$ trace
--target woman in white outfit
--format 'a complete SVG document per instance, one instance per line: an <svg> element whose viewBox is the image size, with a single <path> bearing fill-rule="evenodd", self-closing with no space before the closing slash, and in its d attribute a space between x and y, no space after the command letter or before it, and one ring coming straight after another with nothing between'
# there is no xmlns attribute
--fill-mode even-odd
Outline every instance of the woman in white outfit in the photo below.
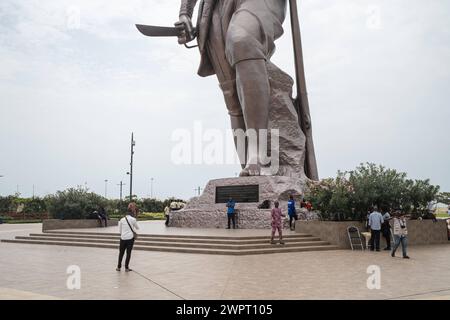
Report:
<svg viewBox="0 0 450 320"><path fill-rule="evenodd" d="M137 208L135 203L130 203L128 206L128 212L126 216L122 218L119 222L119 229L121 237L120 241L118 265L117 266L116 271L121 271L122 262L125 251L127 252L125 263L125 272L133 271L129 267L130 260L133 247L136 236L136 230L140 230L135 216L137 216Z"/></svg>

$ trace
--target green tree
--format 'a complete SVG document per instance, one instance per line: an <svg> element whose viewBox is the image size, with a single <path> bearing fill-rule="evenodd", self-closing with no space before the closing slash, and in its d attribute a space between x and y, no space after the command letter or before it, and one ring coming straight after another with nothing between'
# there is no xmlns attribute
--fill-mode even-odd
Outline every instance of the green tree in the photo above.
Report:
<svg viewBox="0 0 450 320"><path fill-rule="evenodd" d="M46 199L49 213L52 218L57 219L83 219L88 218L90 214L101 206L107 207L108 200L94 193L88 192L84 188L71 188L64 191L59 191L54 195L48 196Z"/></svg>
<svg viewBox="0 0 450 320"><path fill-rule="evenodd" d="M415 218L425 214L428 203L436 198L439 188L430 184L429 180L409 180L406 173L398 172L396 170L385 168L384 166L368 163L362 164L352 171L338 173L336 178L325 179L319 182L310 183L309 190L306 194L307 198L312 202L313 206L321 212L323 218L328 219L344 219L361 220L365 218L368 208L375 205L382 209L400 208L406 212L411 212Z"/></svg>
<svg viewBox="0 0 450 320"><path fill-rule="evenodd" d="M447 205L450 206L450 192L442 192L440 193L439 193L436 199L439 202Z"/></svg>

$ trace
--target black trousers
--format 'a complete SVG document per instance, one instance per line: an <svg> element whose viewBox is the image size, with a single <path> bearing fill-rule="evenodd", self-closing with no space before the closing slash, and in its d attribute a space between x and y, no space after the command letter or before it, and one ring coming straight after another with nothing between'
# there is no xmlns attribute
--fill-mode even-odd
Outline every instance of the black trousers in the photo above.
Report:
<svg viewBox="0 0 450 320"><path fill-rule="evenodd" d="M129 266L129 263L131 258L131 254L134 244L134 239L126 240L122 240L121 238L120 243L119 252L118 267L119 268L121 268L122 264L123 257L126 250L127 256L126 254L125 266L128 270Z"/></svg>
<svg viewBox="0 0 450 320"><path fill-rule="evenodd" d="M168 215L167 214L166 219L165 225L168 226L169 224L169 222L170 216Z"/></svg>
<svg viewBox="0 0 450 320"><path fill-rule="evenodd" d="M232 227L231 226L231 221L233 225L233 226L234 230L236 226L236 220L235 222L236 218L235 220L236 216L234 212L233 214L228 214L228 228Z"/></svg>
<svg viewBox="0 0 450 320"><path fill-rule="evenodd" d="M386 243L386 248L391 249L391 234L390 229L386 229L382 231L383 235L384 239L385 237Z"/></svg>
<svg viewBox="0 0 450 320"><path fill-rule="evenodd" d="M379 230L371 230L371 251L375 250L373 249L380 250L380 237L381 231Z"/></svg>
<svg viewBox="0 0 450 320"><path fill-rule="evenodd" d="M298 217L297 218L297 214L295 214L288 217L290 218L289 221L290 229L292 229L292 222L294 219L294 228L295 226L295 221L297 221Z"/></svg>

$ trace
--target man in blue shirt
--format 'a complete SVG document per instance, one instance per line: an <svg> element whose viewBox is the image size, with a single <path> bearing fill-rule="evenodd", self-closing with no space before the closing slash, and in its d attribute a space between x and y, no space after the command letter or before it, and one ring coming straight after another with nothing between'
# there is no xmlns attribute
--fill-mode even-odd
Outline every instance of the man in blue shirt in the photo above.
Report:
<svg viewBox="0 0 450 320"><path fill-rule="evenodd" d="M296 213L295 202L293 195L290 195L290 197L288 203L288 210L289 220L290 230L294 230L295 228L295 222L298 218ZM292 222L294 219L294 224L292 224Z"/></svg>
<svg viewBox="0 0 450 320"><path fill-rule="evenodd" d="M371 247L371 251L375 251L373 250L376 249L376 251L380 251L380 235L381 227L384 221L382 214L375 208L375 210L369 215L368 224L371 230L371 241L372 245Z"/></svg>
<svg viewBox="0 0 450 320"><path fill-rule="evenodd" d="M234 230L236 226L235 223L235 201L230 197L227 203L226 207L227 207L228 225L227 229L230 229L231 224L231 220L233 224L233 228Z"/></svg>

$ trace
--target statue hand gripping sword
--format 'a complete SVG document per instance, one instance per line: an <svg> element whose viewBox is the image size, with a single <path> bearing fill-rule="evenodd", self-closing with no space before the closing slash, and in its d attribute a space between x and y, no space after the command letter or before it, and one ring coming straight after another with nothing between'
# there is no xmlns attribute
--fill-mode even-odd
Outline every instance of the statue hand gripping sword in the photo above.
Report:
<svg viewBox="0 0 450 320"><path fill-rule="evenodd" d="M197 28L192 25L192 12L198 0L182 0L179 19L174 27L165 27L142 25L135 25L142 34L152 37L177 37L179 43L189 48L199 47L202 58L198 74L202 76L217 75L229 113L232 130L267 129L270 105L270 90L267 63L275 49L274 41L283 33L282 26L285 16L287 0L268 0L264 1L244 0L201 0ZM313 141L311 121L306 87L297 1L290 0L290 10L295 62L297 96L294 102L298 115L299 124L306 138L304 171L307 177L312 180L319 180ZM257 152L253 154L249 145L246 155L239 155L243 169L240 176L260 176L261 168ZM198 46L191 46L187 44L197 38Z"/></svg>

